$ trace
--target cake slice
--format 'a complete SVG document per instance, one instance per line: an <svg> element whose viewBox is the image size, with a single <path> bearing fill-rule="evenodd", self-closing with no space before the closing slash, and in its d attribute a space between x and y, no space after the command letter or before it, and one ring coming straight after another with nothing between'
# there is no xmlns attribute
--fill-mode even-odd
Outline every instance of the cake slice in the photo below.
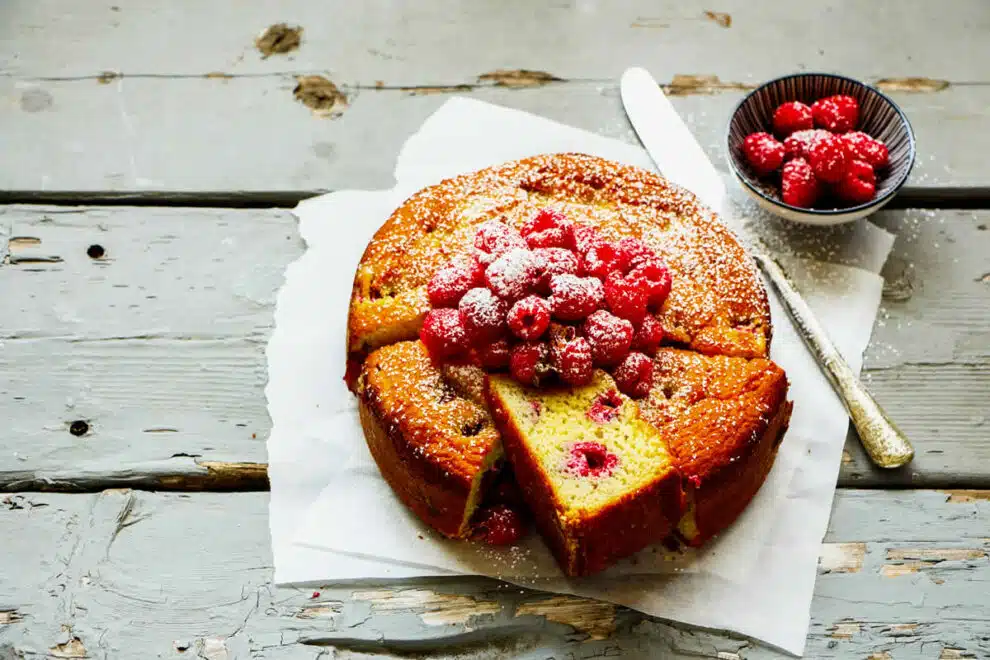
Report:
<svg viewBox="0 0 990 660"><path fill-rule="evenodd" d="M426 349L418 340L389 345L372 352L364 363L356 383L361 421L370 451L382 475L403 503L429 525L448 537L461 538L471 535L471 518L483 499L485 475L497 470L502 454L500 439L486 406L465 397L466 383L454 388L431 361Z"/></svg>
<svg viewBox="0 0 990 660"><path fill-rule="evenodd" d="M618 392L613 379L603 371L596 371L592 382L584 387L532 389L504 375L490 375L487 394L494 419L502 435L504 448L514 470L517 481L539 529L567 576L595 574L614 562L666 537L680 517L682 501L680 478L660 432L641 418L636 403Z"/></svg>
<svg viewBox="0 0 990 660"><path fill-rule="evenodd" d="M786 400L789 383L782 369L768 359L704 355L690 351L664 347L654 357L654 385L648 397L638 402L643 416L655 426L666 441L684 481L687 509L678 526L678 531L690 545L699 546L732 523L746 507L763 483L772 466L781 440L788 425L792 404Z"/></svg>

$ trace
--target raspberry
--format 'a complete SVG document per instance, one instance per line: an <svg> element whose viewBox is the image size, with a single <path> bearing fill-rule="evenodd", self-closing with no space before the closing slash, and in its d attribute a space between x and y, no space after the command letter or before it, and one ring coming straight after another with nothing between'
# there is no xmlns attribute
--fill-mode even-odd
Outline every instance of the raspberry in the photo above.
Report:
<svg viewBox="0 0 990 660"><path fill-rule="evenodd" d="M853 131L842 135L841 138L846 148L847 158L856 159L869 163L875 170L884 167L889 163L888 149L884 143L863 132Z"/></svg>
<svg viewBox="0 0 990 660"><path fill-rule="evenodd" d="M494 342L476 349L476 355L481 366L487 369L503 369L508 367L510 356L510 347L507 339L503 337Z"/></svg>
<svg viewBox="0 0 990 660"><path fill-rule="evenodd" d="M591 381L593 374L593 361L590 344L584 337L577 337L561 345L554 347L552 351L553 364L561 379L566 383L573 386L585 385Z"/></svg>
<svg viewBox="0 0 990 660"><path fill-rule="evenodd" d="M603 305L604 301L604 288L601 281L592 277L580 277L569 274L552 276L550 284L551 294L550 304L553 315L559 320L570 321L575 321L583 319Z"/></svg>
<svg viewBox="0 0 990 660"><path fill-rule="evenodd" d="M784 141L785 153L785 161L795 158L808 158L810 145L817 139L823 135L828 135L828 132L821 129L806 130L798 131L792 134Z"/></svg>
<svg viewBox="0 0 990 660"><path fill-rule="evenodd" d="M836 95L817 100L812 104L811 109L815 125L835 133L843 133L854 129L858 121L858 113L859 109L858 102L855 98L845 95Z"/></svg>
<svg viewBox="0 0 990 660"><path fill-rule="evenodd" d="M420 334L421 339L433 359L439 362L446 358L456 356L467 350L468 346L467 334L461 320L460 312L454 309L445 308L430 310L425 317Z"/></svg>
<svg viewBox="0 0 990 660"><path fill-rule="evenodd" d="M653 375L653 362L648 356L637 352L631 352L625 358L614 370L613 376L620 391L633 398L642 398L647 396L652 385Z"/></svg>
<svg viewBox="0 0 990 660"><path fill-rule="evenodd" d="M572 232L574 237L575 249L578 254L583 256L593 247L605 241L600 235L596 228L590 226L577 224L574 227Z"/></svg>
<svg viewBox="0 0 990 660"><path fill-rule="evenodd" d="M526 241L513 229L498 221L492 220L479 225L474 241L475 255L478 261L486 265L491 263L501 255L514 249L527 247Z"/></svg>
<svg viewBox="0 0 990 660"><path fill-rule="evenodd" d="M617 250L620 261L629 268L633 268L644 261L657 258L655 252L641 240L631 237L621 238L617 245Z"/></svg>
<svg viewBox="0 0 990 660"><path fill-rule="evenodd" d="M472 538L493 545L506 545L516 543L524 537L527 529L526 521L518 511L504 504L497 504L490 507L483 509L476 514L472 527Z"/></svg>
<svg viewBox="0 0 990 660"><path fill-rule="evenodd" d="M474 259L451 262L436 271L426 287L431 306L436 307L456 307L459 301L467 291L476 286L480 285L483 272L480 265Z"/></svg>
<svg viewBox="0 0 990 660"><path fill-rule="evenodd" d="M843 179L835 185L834 190L836 196L845 201L857 204L866 203L874 198L876 189L876 180L873 168L866 162L859 160L852 160Z"/></svg>
<svg viewBox="0 0 990 660"><path fill-rule="evenodd" d="M521 234L527 242L530 248L573 248L574 244L573 233L573 224L560 212L553 209L541 209L535 217L525 223L521 230Z"/></svg>
<svg viewBox="0 0 990 660"><path fill-rule="evenodd" d="M526 385L539 385L540 380L547 374L549 350L547 344L542 342L529 341L518 344L511 349L509 367L512 377Z"/></svg>
<svg viewBox="0 0 990 660"><path fill-rule="evenodd" d="M775 134L783 139L797 131L813 128L813 120L811 108L807 105L797 101L779 105L773 115L773 126Z"/></svg>
<svg viewBox="0 0 990 660"><path fill-rule="evenodd" d="M784 148L782 144L766 132L758 132L747 135L742 146L742 151L747 161L759 175L765 175L771 173L781 166L784 158Z"/></svg>
<svg viewBox="0 0 990 660"><path fill-rule="evenodd" d="M591 347L594 365L605 366L616 364L622 360L629 351L634 333L633 324L627 320L618 317L605 310L599 310L590 315L585 321L582 327L585 336Z"/></svg>
<svg viewBox="0 0 990 660"><path fill-rule="evenodd" d="M635 324L640 323L645 316L649 299L649 292L647 286L641 281L624 277L620 272L614 272L609 274L604 283L605 300L611 312L620 318L626 319Z"/></svg>
<svg viewBox="0 0 990 660"><path fill-rule="evenodd" d="M524 340L534 340L542 336L549 326L550 322L550 311L548 303L542 298L535 296L529 296L516 302L509 311L507 319L509 327L516 336Z"/></svg>
<svg viewBox="0 0 990 660"><path fill-rule="evenodd" d="M553 248L538 248L533 251L542 267L537 282L536 288L540 293L549 294L550 290L550 282L553 276L564 274L577 274L579 269L579 260L575 253L567 249L551 247Z"/></svg>
<svg viewBox="0 0 990 660"><path fill-rule="evenodd" d="M805 159L797 158L785 164L782 173L782 198L785 203L794 206L804 208L811 208L817 199L819 192L819 185L811 167Z"/></svg>
<svg viewBox="0 0 990 660"><path fill-rule="evenodd" d="M672 278L669 271L662 262L655 258L651 260L644 261L631 270L627 278L648 291L648 305L657 310L662 307L672 288Z"/></svg>
<svg viewBox="0 0 990 660"><path fill-rule="evenodd" d="M631 348L651 356L654 356L664 337L663 327L655 317L651 315L647 315L635 332Z"/></svg>
<svg viewBox="0 0 990 660"><path fill-rule="evenodd" d="M617 271L621 272L625 270L625 266L616 245L603 241L592 247L583 255L581 265L583 274L604 280L608 274Z"/></svg>
<svg viewBox="0 0 990 660"><path fill-rule="evenodd" d="M589 441L575 442L570 448L570 453L566 465L566 470L572 474L584 477L606 477L613 471L618 464L619 460L617 455L609 451L605 445L599 442Z"/></svg>
<svg viewBox="0 0 990 660"><path fill-rule="evenodd" d="M484 502L488 504L504 504L518 511L525 511L526 506L518 486L515 481L510 468L495 468L496 472L490 471L485 474L486 479L490 473L496 476L489 485L483 482L482 487L484 494Z"/></svg>
<svg viewBox="0 0 990 660"><path fill-rule="evenodd" d="M485 288L479 287L470 290L462 298L458 307L460 312L463 325L470 341L475 344L480 344L492 341L502 336L505 332L505 321L508 308L505 302L496 297L492 292Z"/></svg>
<svg viewBox="0 0 990 660"><path fill-rule="evenodd" d="M816 177L821 181L833 184L843 178L846 166L846 148L840 137L832 134L825 134L814 139L809 146L807 159Z"/></svg>
<svg viewBox="0 0 990 660"><path fill-rule="evenodd" d="M598 396L586 413L586 416L593 421L600 424L607 423L618 417L623 401L620 395L614 388Z"/></svg>
<svg viewBox="0 0 990 660"><path fill-rule="evenodd" d="M485 278L488 288L496 295L509 302L513 302L527 295L535 286L539 275L540 265L538 258L530 250L516 248L504 253L489 265L485 273Z"/></svg>

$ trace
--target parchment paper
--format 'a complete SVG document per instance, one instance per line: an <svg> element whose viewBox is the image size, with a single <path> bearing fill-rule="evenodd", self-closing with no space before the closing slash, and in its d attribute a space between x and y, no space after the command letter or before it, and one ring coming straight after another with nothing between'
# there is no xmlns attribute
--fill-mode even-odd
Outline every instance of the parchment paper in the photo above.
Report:
<svg viewBox="0 0 990 660"><path fill-rule="evenodd" d="M365 447L353 398L343 385L346 309L354 269L369 238L395 207L417 189L447 177L519 157L545 152L581 151L652 169L650 160L641 148L574 129L531 115L465 99L453 99L440 108L403 147L396 168L397 186L388 192L344 191L305 201L296 210L308 251L289 267L276 309L276 327L268 348L269 373L268 400L274 427L268 442L271 488L271 526L277 583L322 583L370 578L477 573L536 588L608 600L660 617L751 635L796 654L803 650L819 549L827 523L848 422L841 405L798 338L785 313L771 294L775 332L771 355L787 372L795 405L790 427L770 476L740 520L700 552L680 557L650 550L592 579L564 579L536 535L519 549L499 550L440 539L404 509L381 478ZM766 220L761 227L778 241L783 262L853 368L858 370L879 304L882 281L876 274L889 252L893 237L867 222L811 236ZM795 254L840 254L845 266L787 255L789 245L800 245ZM758 213L744 202L741 210L751 217Z"/></svg>

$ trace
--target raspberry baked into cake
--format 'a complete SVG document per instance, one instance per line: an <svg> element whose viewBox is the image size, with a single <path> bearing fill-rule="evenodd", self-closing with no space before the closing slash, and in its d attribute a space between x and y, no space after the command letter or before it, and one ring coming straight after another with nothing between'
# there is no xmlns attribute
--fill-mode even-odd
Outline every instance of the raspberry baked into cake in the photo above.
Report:
<svg viewBox="0 0 990 660"><path fill-rule="evenodd" d="M568 575L591 575L651 544L673 538L698 546L732 523L758 491L771 467L790 417L786 374L768 358L771 326L767 295L748 256L725 226L689 192L645 170L579 154L552 154L525 159L447 180L418 192L397 209L369 243L356 272L348 320L348 384L357 396L366 440L380 471L401 501L441 535L510 544L523 536L531 519Z"/></svg>

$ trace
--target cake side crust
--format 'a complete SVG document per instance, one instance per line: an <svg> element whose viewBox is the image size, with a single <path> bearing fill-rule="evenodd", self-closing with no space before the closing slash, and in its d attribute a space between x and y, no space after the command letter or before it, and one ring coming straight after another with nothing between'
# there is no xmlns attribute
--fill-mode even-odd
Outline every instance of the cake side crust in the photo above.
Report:
<svg viewBox="0 0 990 660"><path fill-rule="evenodd" d="M480 499L478 491L482 475L502 456L500 439L486 408L459 397L429 360L424 347L416 341L390 345L371 354L365 362L358 380L359 412L368 447L383 476L402 501L424 521L448 537L464 537L467 533L471 509Z"/></svg>

